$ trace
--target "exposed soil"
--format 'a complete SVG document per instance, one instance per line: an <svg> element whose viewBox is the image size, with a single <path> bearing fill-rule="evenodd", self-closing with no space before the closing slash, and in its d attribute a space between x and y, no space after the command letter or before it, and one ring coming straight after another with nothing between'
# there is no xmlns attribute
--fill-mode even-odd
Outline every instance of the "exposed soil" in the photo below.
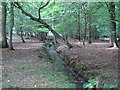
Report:
<svg viewBox="0 0 120 90"><path fill-rule="evenodd" d="M65 45L59 46L62 48L57 51L61 54L61 58L62 56L63 58L67 63L67 59L70 65L70 62L72 66L76 69L77 69L80 74L89 79L90 78L94 78L99 77L101 78L97 81L100 83L98 83L99 85L97 86L98 88L103 87L103 83L105 84L109 84L109 85L113 84L114 85L118 85L118 57L120 56L119 49L115 48L108 48L109 44L110 43L103 41L105 42L97 41L91 44L87 44L84 46L83 47L82 43L78 43L78 41L73 39L74 40L69 40L75 45L74 47L70 49L66 48L66 46Z"/></svg>
<svg viewBox="0 0 120 90"><path fill-rule="evenodd" d="M14 38L13 43L15 50L3 49L2 50L2 64L1 66L3 70L2 71L2 87L5 88L13 88L17 87L24 88L74 88L75 86L75 84L71 83L70 82L69 78L62 72L57 71L52 63L48 62L49 61L47 57L45 58L46 55L45 54L42 49L42 47L43 43L38 41L39 40L33 39L25 39L26 43L23 43L18 39L15 40L15 39Z"/></svg>
<svg viewBox="0 0 120 90"><path fill-rule="evenodd" d="M74 87L74 84L70 83L68 77L67 77L61 72L56 71L54 65L46 60L47 59L45 53L42 52L42 45L43 43L35 39L25 39L26 43L21 43L21 41L17 39L13 41L15 50L3 49L2 50L2 64L1 68L3 68L2 77L3 79L2 84L3 82L3 87L8 87L6 88L13 87L24 87L31 88L35 87L44 88L56 88L61 87L65 88L67 87L69 88ZM103 87L104 82L105 83L110 85L112 84L117 85L118 83L118 60L119 54L118 49L114 48L108 48L109 44L110 43L106 42L97 41L91 44L87 44L84 46L76 40L72 39L69 41L75 45L73 48L69 49L64 45L61 45L59 50L58 51L63 59L64 60L68 60L68 61L72 67L73 66L80 74L86 78L95 78L99 76L100 76L98 87Z"/></svg>

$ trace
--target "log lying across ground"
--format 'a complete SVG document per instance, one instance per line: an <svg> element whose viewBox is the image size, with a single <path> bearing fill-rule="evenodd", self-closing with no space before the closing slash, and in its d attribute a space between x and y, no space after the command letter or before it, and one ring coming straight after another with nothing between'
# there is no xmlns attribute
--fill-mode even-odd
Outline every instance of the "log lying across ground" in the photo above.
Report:
<svg viewBox="0 0 120 90"><path fill-rule="evenodd" d="M55 64L55 68L56 68L61 71L61 70L64 71L68 72L68 74L73 76L74 80L75 80L77 85L79 85L79 88L83 88L82 87L86 82L87 84L87 80L85 80L81 75L80 77L80 73L79 75L75 70L74 72L73 68L68 65L64 62L62 61L64 60L61 60L57 52L56 51L54 44L51 42L47 42L45 45L45 50L48 55L49 55L50 59L54 60Z"/></svg>

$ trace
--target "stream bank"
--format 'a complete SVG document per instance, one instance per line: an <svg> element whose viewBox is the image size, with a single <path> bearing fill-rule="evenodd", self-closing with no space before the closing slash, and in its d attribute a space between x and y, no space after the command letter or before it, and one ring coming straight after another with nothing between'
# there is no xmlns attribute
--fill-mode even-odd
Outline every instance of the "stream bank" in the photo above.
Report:
<svg viewBox="0 0 120 90"><path fill-rule="evenodd" d="M44 49L47 54L50 58L51 59L53 60L54 64L59 71L67 72L66 73L67 75L72 76L73 82L74 83L77 85L77 88L83 88L83 85L87 82L87 78L86 80L81 74L80 76L80 72L79 74L75 69L74 71L74 68L65 62L63 61L65 60L62 60L56 51L54 44L55 43L49 42L48 42L44 45Z"/></svg>
<svg viewBox="0 0 120 90"><path fill-rule="evenodd" d="M118 75L119 68L118 64L119 54L118 49L114 49L108 48L109 43L105 42L104 43L98 42L93 42L92 44L88 44L84 46L85 45L80 44L76 44L78 43L74 41L71 42L75 44L75 46L74 47L70 49L65 45L64 44L57 47L57 49L56 49L60 56L62 60L72 67L73 67L75 71L76 71L86 78L87 78L88 82L88 85L86 85L89 89L89 87L104 88L117 88L119 83L118 80L119 80Z"/></svg>
<svg viewBox="0 0 120 90"><path fill-rule="evenodd" d="M25 39L26 43L21 43L21 40L19 39L13 40L14 42L14 46L15 50L12 50L12 51L6 48L2 49L2 63L0 66L2 70L2 78L1 82L2 84L2 89L18 90L22 90L27 89L27 88L31 90L36 89L43 88L47 89L52 88L75 88L76 86L75 84L70 82L68 77L61 71L58 72L53 64L47 61L50 61L45 54L42 49L43 43L38 40L34 39Z"/></svg>

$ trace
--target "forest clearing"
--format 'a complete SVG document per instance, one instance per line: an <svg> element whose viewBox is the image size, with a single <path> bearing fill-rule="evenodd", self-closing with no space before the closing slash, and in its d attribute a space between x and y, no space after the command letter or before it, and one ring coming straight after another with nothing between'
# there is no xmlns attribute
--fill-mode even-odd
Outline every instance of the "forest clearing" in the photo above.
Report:
<svg viewBox="0 0 120 90"><path fill-rule="evenodd" d="M2 32L1 39L1 46L0 50L2 51L2 61L0 67L2 71L2 76L0 80L3 89L6 88L20 89L25 88L74 88L87 88L87 89L91 88L95 89L104 88L119 88L119 77L120 43L120 11L119 13L120 7L120 3L116 2L53 2L47 1L49 2L1 2L1 11L2 13L0 18L1 22L1 28Z"/></svg>

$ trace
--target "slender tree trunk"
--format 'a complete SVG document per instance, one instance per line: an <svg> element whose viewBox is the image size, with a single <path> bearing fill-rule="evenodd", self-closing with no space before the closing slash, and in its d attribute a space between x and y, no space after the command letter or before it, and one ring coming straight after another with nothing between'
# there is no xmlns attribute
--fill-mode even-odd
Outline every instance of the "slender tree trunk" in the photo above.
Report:
<svg viewBox="0 0 120 90"><path fill-rule="evenodd" d="M81 29L80 22L81 24L81 20L80 16L81 18L80 11L81 8L79 6L78 10L78 14L77 12L78 16L78 39L80 42L81 38Z"/></svg>
<svg viewBox="0 0 120 90"><path fill-rule="evenodd" d="M29 32L27 30L26 35L26 39L30 38L29 37Z"/></svg>
<svg viewBox="0 0 120 90"><path fill-rule="evenodd" d="M52 27L54 30L54 13L52 13ZM54 43L55 45L58 44L57 38L58 37L54 36ZM55 2L54 1L54 3L55 3Z"/></svg>
<svg viewBox="0 0 120 90"><path fill-rule="evenodd" d="M85 22L85 28L84 26L85 30L83 36L83 45L85 45L86 36L87 26L87 17L84 18Z"/></svg>
<svg viewBox="0 0 120 90"><path fill-rule="evenodd" d="M47 34L47 32L41 32L41 37L43 42L45 42Z"/></svg>
<svg viewBox="0 0 120 90"><path fill-rule="evenodd" d="M91 30L91 24L92 16L90 14L88 18L89 22L89 26L88 33L89 31L88 42L90 45L92 42L91 37L92 31L91 33L92 28ZM91 10L91 3L88 3L88 7L90 13Z"/></svg>
<svg viewBox="0 0 120 90"><path fill-rule="evenodd" d="M66 40L66 39L62 37L55 31L48 25L47 24L47 28L57 37L61 40L70 48L74 47Z"/></svg>
<svg viewBox="0 0 120 90"><path fill-rule="evenodd" d="M62 34L64 39L67 40L67 36L65 30L63 30L63 34ZM64 15L65 13L64 10L61 12L64 17ZM63 17L62 19L62 23L66 22L65 21ZM65 28L64 27L64 29L65 29Z"/></svg>
<svg viewBox="0 0 120 90"><path fill-rule="evenodd" d="M88 42L90 45L92 41L91 40L91 16L89 16L89 31L88 29L89 33Z"/></svg>
<svg viewBox="0 0 120 90"><path fill-rule="evenodd" d="M6 16L7 16L6 3L4 2L2 2L2 29L1 27L2 31L2 48L8 48L9 47L7 42L6 33Z"/></svg>
<svg viewBox="0 0 120 90"><path fill-rule="evenodd" d="M24 44L25 42L25 41L23 37L23 31L21 31L21 39Z"/></svg>
<svg viewBox="0 0 120 90"><path fill-rule="evenodd" d="M38 37L39 41L43 40L41 38L41 32L38 31Z"/></svg>
<svg viewBox="0 0 120 90"><path fill-rule="evenodd" d="M33 37L33 33L31 31L30 33L30 37L32 38Z"/></svg>
<svg viewBox="0 0 120 90"><path fill-rule="evenodd" d="M80 10L78 13L78 39L80 42L80 36L81 38L80 31Z"/></svg>
<svg viewBox="0 0 120 90"><path fill-rule="evenodd" d="M120 48L120 6L117 8L119 8L117 12L118 12L118 24L119 22L118 27L118 39L117 43L119 48Z"/></svg>
<svg viewBox="0 0 120 90"><path fill-rule="evenodd" d="M111 27L111 31L112 29L111 36L111 47L119 47L117 45L116 32L116 28L115 15L115 3L114 2L110 2L109 13L110 13Z"/></svg>
<svg viewBox="0 0 120 90"><path fill-rule="evenodd" d="M35 36L37 39L38 35L37 30L35 33Z"/></svg>
<svg viewBox="0 0 120 90"><path fill-rule="evenodd" d="M83 45L85 45L86 38L87 30L87 26L88 22L87 21L88 17L86 13L84 13L85 18L84 19L85 26L84 27L83 40ZM83 5L82 9L85 11L87 11L87 7Z"/></svg>
<svg viewBox="0 0 120 90"><path fill-rule="evenodd" d="M10 10L11 8L10 15L10 20L11 18L10 27L10 34L9 32L10 37L9 44L9 48L10 50L14 50L12 40L12 35L14 23L14 7L12 1L10 4Z"/></svg>

